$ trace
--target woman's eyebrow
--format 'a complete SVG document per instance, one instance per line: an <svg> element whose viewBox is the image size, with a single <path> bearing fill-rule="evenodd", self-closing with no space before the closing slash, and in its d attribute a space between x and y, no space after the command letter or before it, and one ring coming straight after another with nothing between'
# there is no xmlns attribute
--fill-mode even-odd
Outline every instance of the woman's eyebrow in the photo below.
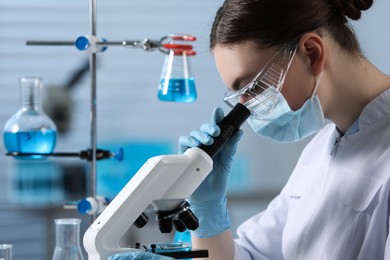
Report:
<svg viewBox="0 0 390 260"><path fill-rule="evenodd" d="M237 91L240 89L241 83L240 85L241 80L239 79L235 79L231 86L231 88L233 91Z"/></svg>
<svg viewBox="0 0 390 260"><path fill-rule="evenodd" d="M231 86L231 88L233 91L237 91L241 89L242 87L246 85L253 80L253 75L247 75L249 76L240 77L236 78L233 82Z"/></svg>

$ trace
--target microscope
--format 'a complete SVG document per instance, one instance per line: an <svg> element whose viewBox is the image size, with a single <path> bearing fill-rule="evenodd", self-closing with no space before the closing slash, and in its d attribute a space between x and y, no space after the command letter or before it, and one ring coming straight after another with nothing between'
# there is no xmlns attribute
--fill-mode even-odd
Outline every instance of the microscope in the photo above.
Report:
<svg viewBox="0 0 390 260"><path fill-rule="evenodd" d="M238 103L222 121L218 124L221 129L220 135L214 139L214 143L209 146L194 147L186 150L184 154L172 155L162 155L150 158L146 162L90 226L84 234L83 243L88 255L88 260L103 260L114 254L124 252L148 251L177 258L195 258L208 257L208 250L189 250L180 255L173 252L160 252L154 248L150 250L137 246L133 248L120 246L120 240L133 224L139 228L143 227L149 219L144 212L151 204L155 210L155 214L161 233L170 233L173 225L177 231L182 232L187 229L194 230L199 226L198 220L192 212L189 204L185 199L189 197L210 173L213 165L212 159L219 151L231 136L235 133L251 114L246 106Z"/></svg>

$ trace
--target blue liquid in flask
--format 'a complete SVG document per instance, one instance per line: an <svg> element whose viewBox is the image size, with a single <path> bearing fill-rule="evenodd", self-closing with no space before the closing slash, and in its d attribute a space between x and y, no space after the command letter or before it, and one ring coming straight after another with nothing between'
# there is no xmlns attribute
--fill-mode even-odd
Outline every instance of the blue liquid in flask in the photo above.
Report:
<svg viewBox="0 0 390 260"><path fill-rule="evenodd" d="M23 131L14 133L10 132L4 132L4 143L6 148L8 152L31 153L51 153L55 146L57 137L56 135L56 131L52 130L48 130L42 131ZM43 155L32 155L30 156L15 156L15 158L20 159L41 159L47 157Z"/></svg>
<svg viewBox="0 0 390 260"><path fill-rule="evenodd" d="M166 84L165 79L161 79L158 94L158 98L163 101L186 102L192 102L196 100L197 96L195 86L195 82L194 78L170 78L168 84Z"/></svg>

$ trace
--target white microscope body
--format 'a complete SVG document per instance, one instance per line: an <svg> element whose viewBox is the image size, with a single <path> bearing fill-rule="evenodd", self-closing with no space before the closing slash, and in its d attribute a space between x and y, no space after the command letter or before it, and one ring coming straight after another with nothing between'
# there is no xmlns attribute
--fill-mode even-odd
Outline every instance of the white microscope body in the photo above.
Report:
<svg viewBox="0 0 390 260"><path fill-rule="evenodd" d="M170 228L164 230L168 219L169 226L173 222L177 230L186 228L195 230L199 225L188 206L183 206L183 201L191 195L212 170L213 158L228 140L240 127L244 123L251 113L245 105L238 103L218 125L222 132L214 139L213 145L190 148L182 155L173 155L157 156L149 159L92 224L86 232L83 241L89 260L105 260L110 256L116 253L141 250L136 248L124 248L120 246L120 240L132 224L137 224L139 217L151 203L158 212L160 231L169 232ZM175 210L179 209L179 215Z"/></svg>
<svg viewBox="0 0 390 260"><path fill-rule="evenodd" d="M184 154L178 155L167 155L152 157L147 161L127 184L110 203L98 218L93 222L84 235L83 241L84 247L87 251L89 260L105 260L111 255L122 252L137 251L141 249L133 248L125 248L120 246L120 240L131 226L151 203L157 210L171 210L180 204L183 200L191 195L212 170L212 158L205 152L199 148L190 148Z"/></svg>

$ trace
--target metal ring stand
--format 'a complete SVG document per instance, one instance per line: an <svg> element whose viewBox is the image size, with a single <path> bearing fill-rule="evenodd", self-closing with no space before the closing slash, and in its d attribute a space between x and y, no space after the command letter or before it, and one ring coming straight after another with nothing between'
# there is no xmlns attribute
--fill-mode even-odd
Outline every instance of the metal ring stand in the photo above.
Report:
<svg viewBox="0 0 390 260"><path fill-rule="evenodd" d="M187 34L164 36L158 41L147 39L142 40L108 41L97 37L96 19L97 13L97 0L89 0L90 35L85 36L81 36L75 41L26 41L26 45L33 46L75 46L82 51L89 51L90 88L90 148L85 151L81 151L78 153L61 153L38 154L44 156L80 157L87 160L90 164L88 183L88 197L97 198L97 160L114 157L120 160L120 156L116 156L109 152L97 148L97 70L97 52L103 51L109 46L118 46L142 49L146 51L152 51L157 49L161 52L167 54L171 50L179 50L181 51L195 53L191 44L171 44L170 40L177 40L187 42L191 42L196 41L196 37ZM28 156L32 154L15 153L11 153L6 154L13 156ZM92 222L97 218L97 214L93 213L90 217ZM78 39L81 39L81 44L78 46Z"/></svg>

